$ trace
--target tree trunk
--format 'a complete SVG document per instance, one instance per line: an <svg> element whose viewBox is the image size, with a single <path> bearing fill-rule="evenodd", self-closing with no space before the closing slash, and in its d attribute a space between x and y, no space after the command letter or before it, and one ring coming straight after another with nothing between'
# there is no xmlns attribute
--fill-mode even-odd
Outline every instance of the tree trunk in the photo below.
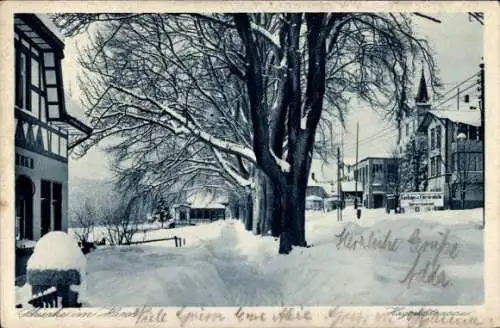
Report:
<svg viewBox="0 0 500 328"><path fill-rule="evenodd" d="M284 210L282 211L283 215L282 220L283 222L280 237L279 254L288 254L291 250L293 246L306 247L307 245L305 234L305 196L306 184L292 184L288 189L285 195L281 195L281 205Z"/></svg>
<svg viewBox="0 0 500 328"><path fill-rule="evenodd" d="M252 203L253 203L252 197L252 193L248 193L245 197L246 197L245 206L245 229L249 231L252 231L253 219L253 207Z"/></svg>
<svg viewBox="0 0 500 328"><path fill-rule="evenodd" d="M279 196L278 188L274 186L272 182L263 171L258 171L254 178L255 183L255 187L253 191L253 224L252 229L255 234L270 235L277 237L280 235L283 216L282 208Z"/></svg>
<svg viewBox="0 0 500 328"><path fill-rule="evenodd" d="M260 170L256 170L254 177L255 186L252 191L252 197L253 201L252 205L253 215L253 224L252 229L253 233L257 235L262 234L263 222L268 221L267 214L267 207L266 186L267 188L265 174Z"/></svg>
<svg viewBox="0 0 500 328"><path fill-rule="evenodd" d="M267 207L268 217L271 219L266 222L268 226L266 227L267 231L271 231L271 235L274 237L279 237L282 231L283 222L284 216L284 208L283 208L279 190L280 189L270 183L269 182L268 195L268 209Z"/></svg>

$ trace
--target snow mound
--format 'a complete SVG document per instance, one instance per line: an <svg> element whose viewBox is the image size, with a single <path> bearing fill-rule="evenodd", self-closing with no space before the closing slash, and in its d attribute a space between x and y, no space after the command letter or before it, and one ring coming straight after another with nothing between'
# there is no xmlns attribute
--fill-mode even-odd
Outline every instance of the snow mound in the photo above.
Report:
<svg viewBox="0 0 500 328"><path fill-rule="evenodd" d="M86 272L86 259L74 239L63 231L52 231L43 236L36 244L34 251L27 264L27 270L68 270L73 269L82 272Z"/></svg>

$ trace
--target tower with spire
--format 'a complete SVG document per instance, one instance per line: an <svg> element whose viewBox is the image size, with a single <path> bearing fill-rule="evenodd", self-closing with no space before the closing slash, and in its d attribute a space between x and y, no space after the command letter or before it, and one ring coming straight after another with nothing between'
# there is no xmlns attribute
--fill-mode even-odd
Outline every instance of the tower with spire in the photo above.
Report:
<svg viewBox="0 0 500 328"><path fill-rule="evenodd" d="M398 146L398 153L403 154L404 148L415 134L426 113L431 107L429 94L424 70L422 61L421 77L419 81L417 93L414 99L414 106L410 109L404 112L400 126Z"/></svg>
<svg viewBox="0 0 500 328"><path fill-rule="evenodd" d="M417 94L415 98L415 106L417 118L417 125L420 124L425 114L431 107L430 102L430 98L428 93L427 84L425 77L424 68L422 67L420 80L418 89Z"/></svg>

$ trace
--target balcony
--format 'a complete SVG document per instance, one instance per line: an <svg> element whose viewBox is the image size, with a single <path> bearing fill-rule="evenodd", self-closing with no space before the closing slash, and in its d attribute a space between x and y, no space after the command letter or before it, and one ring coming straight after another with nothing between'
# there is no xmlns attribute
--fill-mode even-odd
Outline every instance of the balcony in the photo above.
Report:
<svg viewBox="0 0 500 328"><path fill-rule="evenodd" d="M457 147L459 152L482 152L482 141L478 140L463 140L461 141L456 141L452 142L451 146L451 150L452 154L457 152Z"/></svg>

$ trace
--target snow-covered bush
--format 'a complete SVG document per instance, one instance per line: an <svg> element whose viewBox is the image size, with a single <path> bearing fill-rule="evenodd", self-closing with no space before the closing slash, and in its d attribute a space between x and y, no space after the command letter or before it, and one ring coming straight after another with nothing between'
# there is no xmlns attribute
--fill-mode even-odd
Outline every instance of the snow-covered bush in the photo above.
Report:
<svg viewBox="0 0 500 328"><path fill-rule="evenodd" d="M135 234L137 234L140 230L140 225L145 222L146 216L140 197L133 197L128 200L123 200L114 205L102 209L102 224L106 230L106 238L111 245L119 245L126 244L132 241Z"/></svg>
<svg viewBox="0 0 500 328"><path fill-rule="evenodd" d="M85 283L87 263L86 259L76 242L73 238L64 232L60 231L54 231L46 234L37 242L34 251L27 264L27 281L32 287L33 292L36 293L53 286L58 287L58 292L65 292L69 294L69 287L76 290L80 295L80 301L85 290L86 285ZM60 295L64 297L67 295Z"/></svg>
<svg viewBox="0 0 500 328"><path fill-rule="evenodd" d="M75 229L74 232L75 235L82 244L88 243L90 235L92 234L95 227L95 224L98 220L98 212L94 205L93 207L88 200L87 200L82 207L78 207L75 211L74 216L79 227L79 229Z"/></svg>

